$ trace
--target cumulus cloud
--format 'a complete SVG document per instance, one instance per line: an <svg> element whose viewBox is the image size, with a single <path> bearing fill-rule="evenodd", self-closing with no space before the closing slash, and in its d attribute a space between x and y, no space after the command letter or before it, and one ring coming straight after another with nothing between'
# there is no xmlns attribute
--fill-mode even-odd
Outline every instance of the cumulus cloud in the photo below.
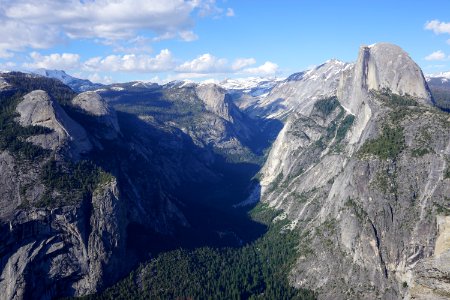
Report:
<svg viewBox="0 0 450 300"><path fill-rule="evenodd" d="M278 70L278 65L272 62L268 61L264 63L264 64L257 67L244 69L243 72L248 74L257 75L264 75L262 76L272 75L276 74Z"/></svg>
<svg viewBox="0 0 450 300"><path fill-rule="evenodd" d="M215 74L235 73L239 73L245 68L256 63L256 60L253 58L239 58L230 63L224 58L218 58L211 54L208 53L201 55L191 61L187 61L178 66L175 71L179 73L190 73L191 77L195 75L197 77L205 77L202 75L217 73Z"/></svg>
<svg viewBox="0 0 450 300"><path fill-rule="evenodd" d="M426 22L425 27L425 29L430 30L431 30L436 34L450 34L450 21L449 23L438 21L440 20L434 20Z"/></svg>
<svg viewBox="0 0 450 300"><path fill-rule="evenodd" d="M227 60L222 58L218 58L208 53L206 53L190 61L185 62L176 68L176 72L187 73L219 73L227 71Z"/></svg>
<svg viewBox="0 0 450 300"><path fill-rule="evenodd" d="M33 61L29 63L24 63L23 65L25 68L34 69L42 68L47 69L54 69L71 70L76 68L79 66L80 58L78 54L69 53L65 53L61 54L56 53L44 56L36 52L30 53L30 57Z"/></svg>
<svg viewBox="0 0 450 300"><path fill-rule="evenodd" d="M438 50L425 57L425 60L430 61L437 61L446 59L446 56L444 52L440 50Z"/></svg>
<svg viewBox="0 0 450 300"><path fill-rule="evenodd" d="M147 55L137 55L133 54L117 55L111 55L104 57L94 57L84 62L83 67L86 71L95 72L103 71L104 72L162 72L172 70L175 66L175 62L171 52L167 49L163 49L159 54L154 57Z"/></svg>
<svg viewBox="0 0 450 300"><path fill-rule="evenodd" d="M79 74L79 78L87 78L94 82L107 83L113 83L114 73L148 73L154 76L158 73L164 74L167 79L189 79L219 77L238 75L267 76L271 76L277 73L278 69L278 65L268 61L261 65L253 67L256 63L255 58L240 58L230 61L224 58L217 57L209 53L203 54L191 60L181 62L174 57L169 49L163 49L157 55L141 54L118 54L92 57L83 61L78 54L68 53L56 53L45 55L33 51L29 55L28 61L20 66L27 69L36 69L40 68L49 69L59 69L72 71L75 74ZM0 65L1 68L6 69L6 65Z"/></svg>
<svg viewBox="0 0 450 300"><path fill-rule="evenodd" d="M139 33L144 32L156 38L165 37L173 38L178 37L186 41L193 41L199 37L191 30L194 26L193 14L196 10L203 15L215 15L224 12L216 4L214 0L101 0L94 1L66 0L42 0L38 1L24 0L2 0L0 11L0 57L11 56L10 52L19 51L29 48L38 49L46 49L69 39L97 39L103 41L120 41L131 40Z"/></svg>

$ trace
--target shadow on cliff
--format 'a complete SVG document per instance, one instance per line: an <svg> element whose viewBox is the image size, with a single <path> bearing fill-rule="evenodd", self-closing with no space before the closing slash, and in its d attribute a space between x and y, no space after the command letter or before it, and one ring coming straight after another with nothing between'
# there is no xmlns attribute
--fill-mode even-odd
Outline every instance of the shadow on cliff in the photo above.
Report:
<svg viewBox="0 0 450 300"><path fill-rule="evenodd" d="M126 202L128 223L127 230L127 248L128 258L133 265L155 256L161 252L179 248L193 248L206 246L215 247L240 247L262 236L267 230L266 226L251 219L248 213L256 204L240 208L233 208L234 205L245 200L258 185L254 178L261 166L255 163L231 163L223 156L207 148L203 148L194 144L191 138L180 130L157 123L153 124L142 120L133 114L117 112L122 133L120 138L112 141L100 140L100 145L90 158L118 179L122 199ZM281 125L273 121L262 135L280 130ZM259 136L257 148L268 147L272 140Z"/></svg>

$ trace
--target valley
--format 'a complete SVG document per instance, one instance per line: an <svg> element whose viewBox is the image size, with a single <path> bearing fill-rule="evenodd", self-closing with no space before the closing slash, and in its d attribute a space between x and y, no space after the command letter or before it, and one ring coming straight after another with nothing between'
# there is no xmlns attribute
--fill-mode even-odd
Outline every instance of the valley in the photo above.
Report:
<svg viewBox="0 0 450 300"><path fill-rule="evenodd" d="M237 81L230 80L219 83L176 81L165 84L134 82L99 85L54 71L40 71L35 74L12 72L0 74L0 232L1 299L153 299L425 299L428 295L440 300L450 295L450 254L447 231L450 208L450 117L448 113L450 89L444 78L425 78L420 68L400 47L385 43L361 47L354 63L330 60L307 71L293 74L285 79Z"/></svg>

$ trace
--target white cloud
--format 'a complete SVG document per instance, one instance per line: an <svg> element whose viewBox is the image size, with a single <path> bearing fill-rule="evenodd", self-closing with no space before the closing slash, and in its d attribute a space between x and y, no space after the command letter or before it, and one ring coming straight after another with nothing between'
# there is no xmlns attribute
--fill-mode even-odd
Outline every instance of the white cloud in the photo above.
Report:
<svg viewBox="0 0 450 300"><path fill-rule="evenodd" d="M198 37L194 32L190 31L181 31L179 34L180 38L184 41L189 42L194 41L198 39Z"/></svg>
<svg viewBox="0 0 450 300"><path fill-rule="evenodd" d="M22 50L28 47L35 49L42 49L47 48L57 43L60 39L55 28L46 25L24 24L20 22L13 21L6 19L2 15L2 9L0 9L0 58L11 57L13 52Z"/></svg>
<svg viewBox="0 0 450 300"><path fill-rule="evenodd" d="M17 65L15 62L8 61L4 63L0 63L0 71L8 71L16 69Z"/></svg>
<svg viewBox="0 0 450 300"><path fill-rule="evenodd" d="M187 73L219 73L227 71L227 60L222 58L218 58L208 53L206 53L190 61L185 62L176 68L176 72Z"/></svg>
<svg viewBox="0 0 450 300"><path fill-rule="evenodd" d="M440 22L442 21L437 20L434 20L426 22L425 27L425 29L430 30L431 30L436 34L442 34L447 33L445 34L450 34L450 23Z"/></svg>
<svg viewBox="0 0 450 300"><path fill-rule="evenodd" d="M88 75L87 79L95 83L110 84L114 82L111 76L102 76L97 73L93 73L93 74Z"/></svg>
<svg viewBox="0 0 450 300"><path fill-rule="evenodd" d="M213 0L96 0L42 0L38 1L26 0L0 0L0 57L6 57L10 52L21 51L27 48L38 49L44 49L49 48L68 39L97 39L101 41L122 41L131 40L139 33L162 39L179 37L187 42L198 38L192 30L195 24L193 16L196 11L205 16L210 15L215 16L223 13L223 9L219 8Z"/></svg>
<svg viewBox="0 0 450 300"><path fill-rule="evenodd" d="M435 61L442 60L446 59L446 56L444 52L440 50L438 50L425 57L425 60L430 61Z"/></svg>
<svg viewBox="0 0 450 300"><path fill-rule="evenodd" d="M251 65L255 64L256 62L257 61L253 58L238 58L240 59L236 59L232 65L232 69L235 70L239 70Z"/></svg>
<svg viewBox="0 0 450 300"><path fill-rule="evenodd" d="M133 54L119 55L110 55L103 58L101 57L94 57L84 62L83 66L86 71L97 72L101 71L106 72L162 72L172 70L175 66L175 62L171 52L167 49L163 49L159 54L154 57L147 55L137 55Z"/></svg>
<svg viewBox="0 0 450 300"><path fill-rule="evenodd" d="M216 17L220 16L223 12L223 9L219 8L216 4L216 0L204 0L202 1L198 0L194 0L200 9L199 12L199 16L203 17L212 16Z"/></svg>
<svg viewBox="0 0 450 300"><path fill-rule="evenodd" d="M244 74L245 73L256 75L265 75L263 76L269 75L273 75L277 73L278 69L278 65L272 62L268 61L264 63L264 64L254 68L248 68L243 70Z"/></svg>
<svg viewBox="0 0 450 300"><path fill-rule="evenodd" d="M112 73L151 73L154 77L156 73L167 73L169 79L180 79L211 78L212 74L216 77L220 77L238 75L258 75L262 76L273 75L277 72L279 66L271 62L265 62L264 64L251 68L257 61L253 58L238 58L232 61L223 58L219 58L209 53L203 54L193 59L181 63L175 59L171 52L167 49L163 49L157 55L139 54L118 54L103 56L92 57L86 60L82 60L78 54L66 53L56 53L47 55L43 55L37 52L31 52L29 56L29 62L23 63L21 66L27 69L35 69L40 68L69 70L83 78L89 78L91 81L105 83L112 83Z"/></svg>
<svg viewBox="0 0 450 300"><path fill-rule="evenodd" d="M234 17L235 15L235 13L233 9L231 8L227 8L226 15L228 17Z"/></svg>
<svg viewBox="0 0 450 300"><path fill-rule="evenodd" d="M34 69L42 68L47 69L54 69L71 70L76 68L79 66L80 56L77 54L70 53L66 53L60 54L56 53L44 56L37 52L33 52L29 54L33 62L29 63L24 63L23 65L25 68Z"/></svg>
<svg viewBox="0 0 450 300"><path fill-rule="evenodd" d="M180 73L189 73L194 74L195 72L199 78L199 74L226 73L233 73L241 71L245 67L255 64L256 60L253 58L239 58L235 60L232 64L229 64L228 60L224 58L218 58L208 53L201 55L191 61L187 61L177 67L176 71Z"/></svg>
<svg viewBox="0 0 450 300"><path fill-rule="evenodd" d="M450 39L448 39L447 41L447 45L448 43L450 46Z"/></svg>

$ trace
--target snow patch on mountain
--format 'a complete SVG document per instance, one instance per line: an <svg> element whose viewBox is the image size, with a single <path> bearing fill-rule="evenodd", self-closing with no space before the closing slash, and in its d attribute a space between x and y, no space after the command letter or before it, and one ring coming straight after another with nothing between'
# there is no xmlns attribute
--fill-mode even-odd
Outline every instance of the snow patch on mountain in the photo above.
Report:
<svg viewBox="0 0 450 300"><path fill-rule="evenodd" d="M33 74L39 75L50 78L57 79L77 92L81 92L93 90L100 88L103 85L98 83L93 83L86 79L80 79L67 74L65 71L61 70L38 69L31 72Z"/></svg>
<svg viewBox="0 0 450 300"><path fill-rule="evenodd" d="M425 77L427 81L428 82L433 79L439 80L440 79L442 83L446 83L450 81L450 71L448 72L444 72L433 74L427 74Z"/></svg>
<svg viewBox="0 0 450 300"><path fill-rule="evenodd" d="M278 83L270 92L267 96L261 99L254 105L253 110L255 114L268 118L282 119L292 112L297 110L307 115L311 109L316 100L328 97L336 96L337 90L342 73L348 69L352 68L353 64L349 64L335 59L332 59L312 69L305 71L293 74L283 81Z"/></svg>

